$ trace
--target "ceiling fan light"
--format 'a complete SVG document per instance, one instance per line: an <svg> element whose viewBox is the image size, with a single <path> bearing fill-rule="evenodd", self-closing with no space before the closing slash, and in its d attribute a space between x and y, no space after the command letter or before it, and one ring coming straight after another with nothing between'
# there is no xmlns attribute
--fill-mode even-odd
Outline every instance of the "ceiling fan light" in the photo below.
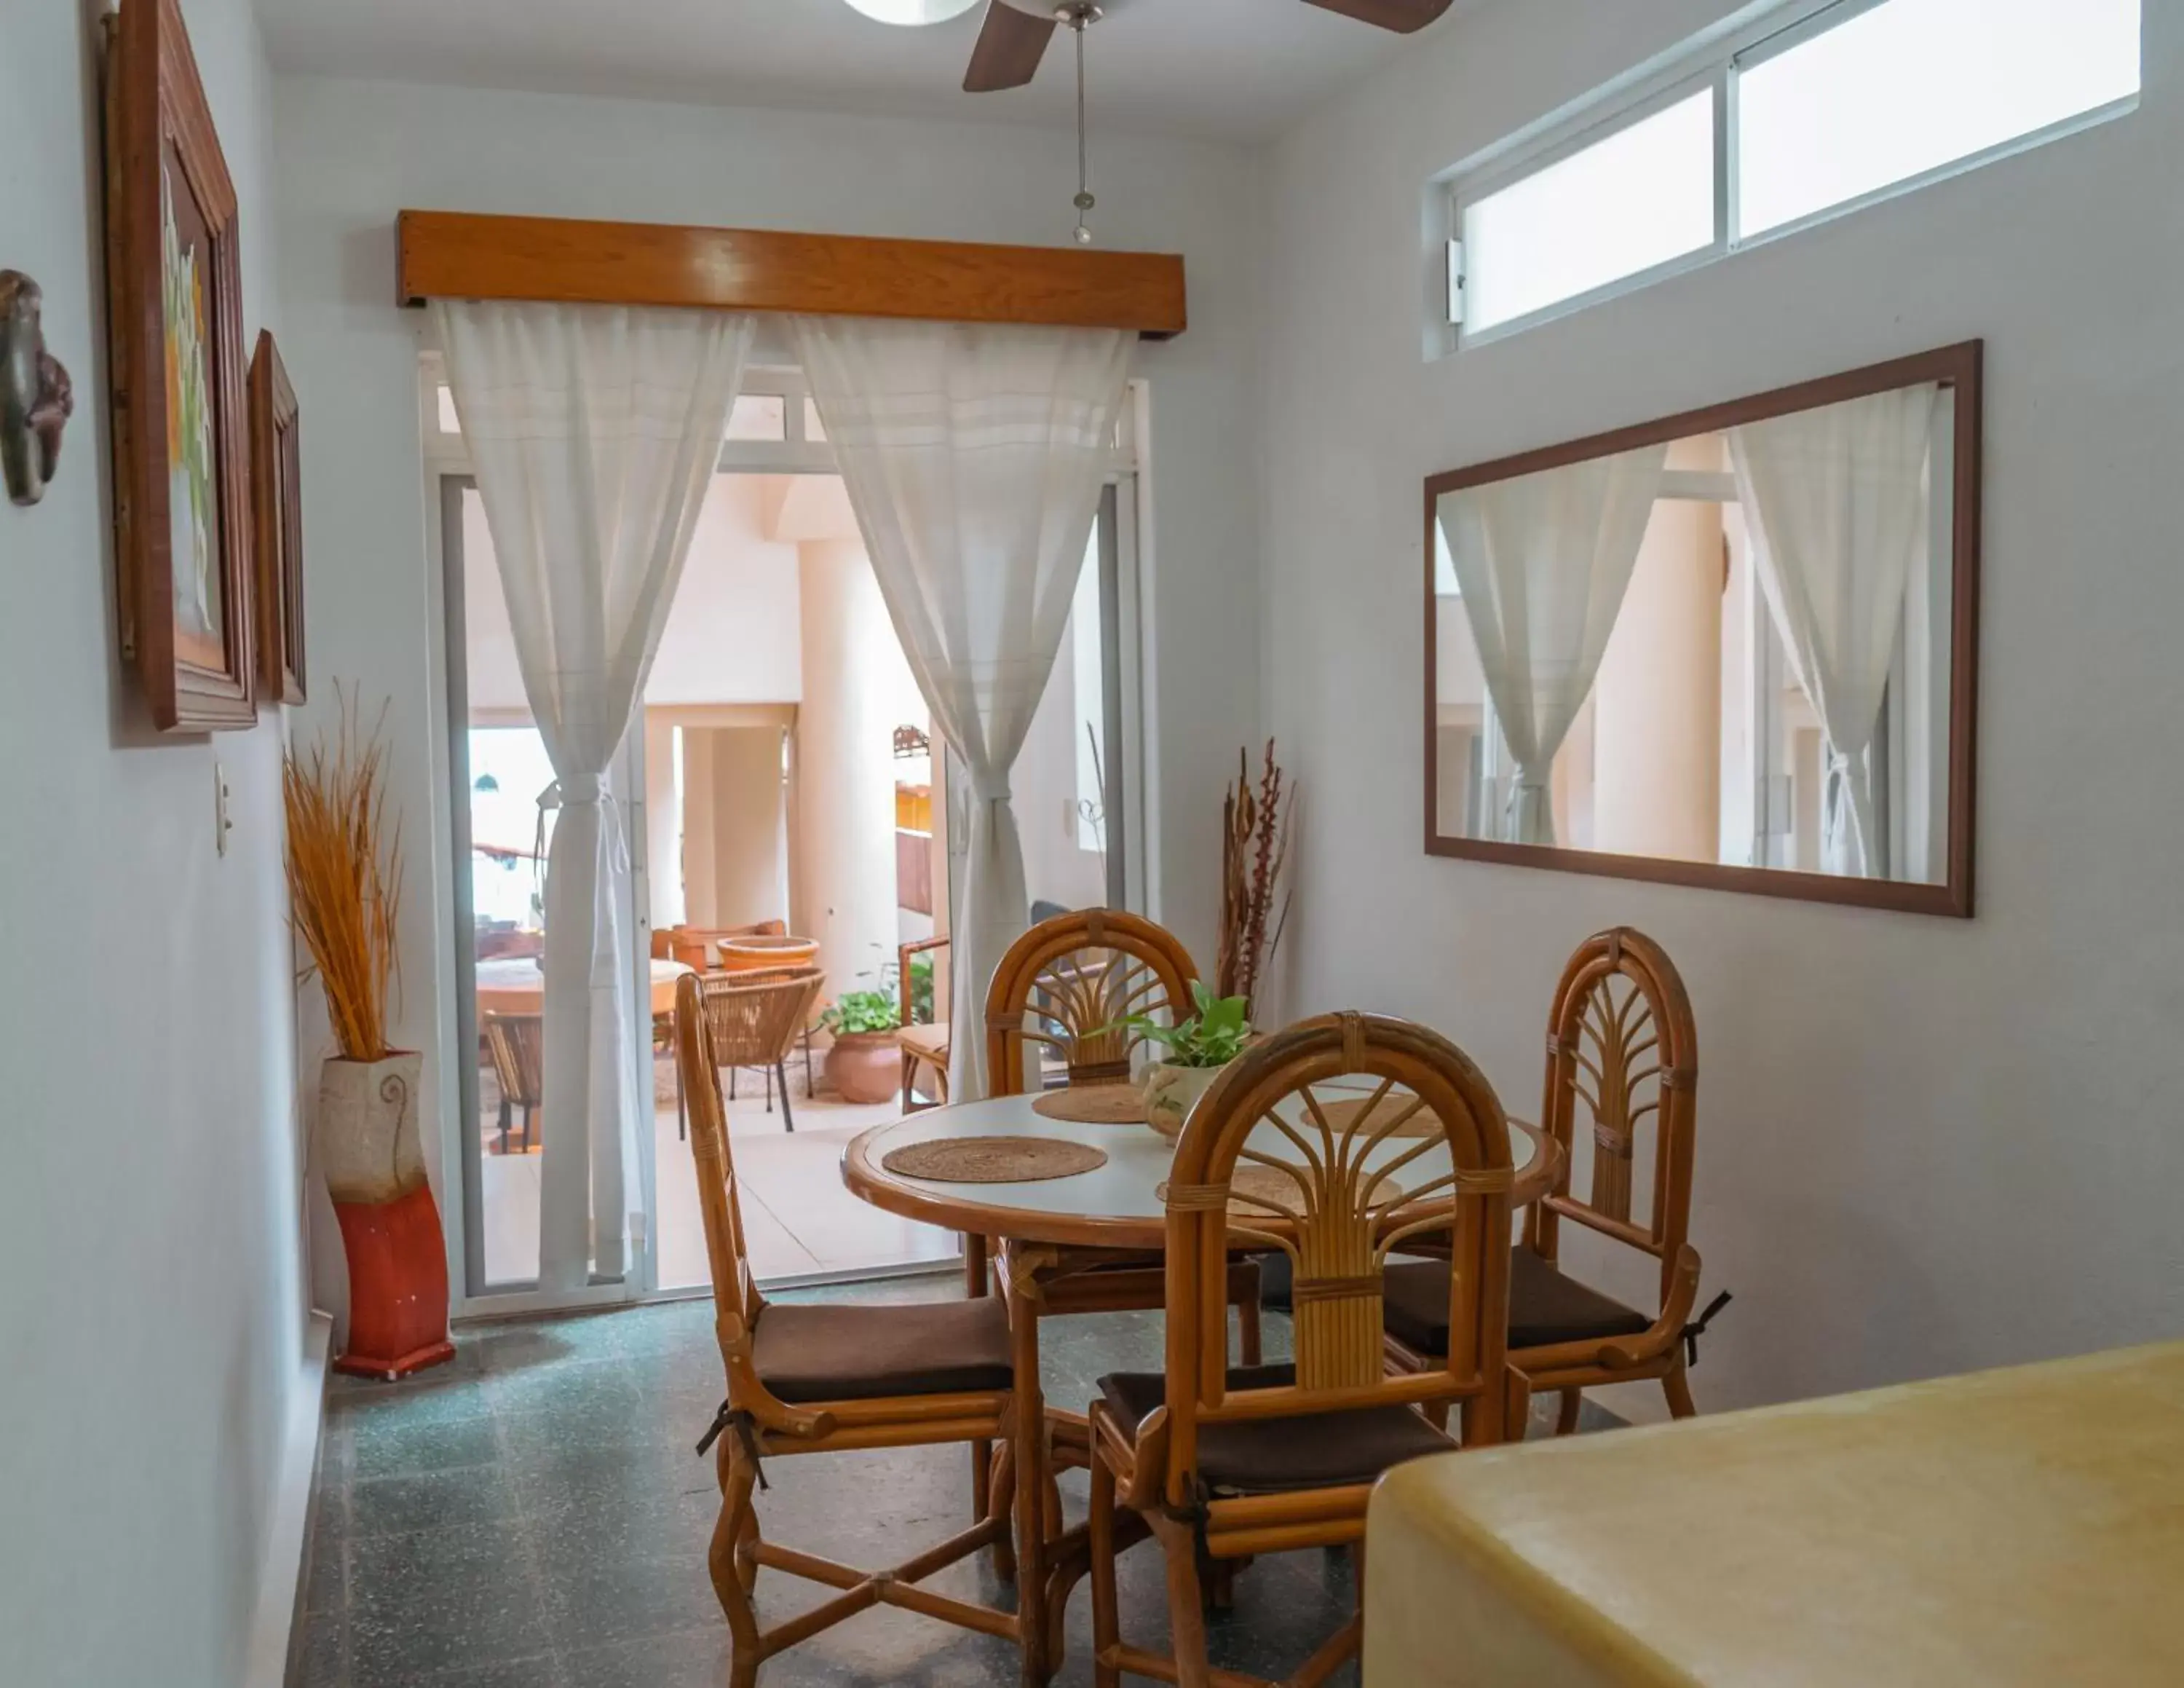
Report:
<svg viewBox="0 0 2184 1688"><path fill-rule="evenodd" d="M846 0L855 10L880 23L902 26L918 26L948 21L969 10L979 0Z"/></svg>

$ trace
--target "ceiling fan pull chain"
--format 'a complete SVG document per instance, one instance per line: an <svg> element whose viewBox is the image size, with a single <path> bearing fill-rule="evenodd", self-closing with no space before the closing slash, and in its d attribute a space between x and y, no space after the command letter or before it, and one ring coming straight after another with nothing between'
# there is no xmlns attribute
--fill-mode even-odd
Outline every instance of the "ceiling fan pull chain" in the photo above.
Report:
<svg viewBox="0 0 2184 1688"><path fill-rule="evenodd" d="M1079 2L1059 9L1056 16L1073 31L1075 49L1077 118L1079 183L1073 202L1078 215L1074 237L1079 244L1090 244L1094 236L1085 219L1096 203L1089 187L1084 59L1084 31L1088 24L1101 15L1096 6Z"/></svg>

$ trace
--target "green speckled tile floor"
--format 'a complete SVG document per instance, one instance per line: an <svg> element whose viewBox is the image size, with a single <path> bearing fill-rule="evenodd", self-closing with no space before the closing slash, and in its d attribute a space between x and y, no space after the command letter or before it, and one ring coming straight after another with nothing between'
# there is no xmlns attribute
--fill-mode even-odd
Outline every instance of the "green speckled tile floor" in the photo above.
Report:
<svg viewBox="0 0 2184 1688"><path fill-rule="evenodd" d="M338 1379L330 1392L311 1553L301 1683L310 1688L710 1688L727 1682L727 1633L705 1572L705 1552L718 1502L710 1462L692 1450L723 1392L710 1301L692 1301L573 1318L464 1327L450 1365L396 1386ZM772 1461L762 1506L767 1534L855 1564L891 1563L967 1521L968 1454L944 1448ZM1018 1675L1010 1646L887 1608L862 1615L766 1663L766 1688L1013 1688ZM1303 1657L1351 1607L1347 1556L1313 1551L1262 1560L1238 1581L1235 1608L1212 1623L1215 1663L1278 1676ZM1052 1321L1042 1328L1044 1385L1053 1401L1089 1401L1100 1372L1160 1366L1159 1316L1124 1314ZM1122 1601L1127 1633L1151 1645L1165 1638L1164 1596L1157 1554L1140 1547L1123 1561ZM801 1292L778 1300L922 1300L961 1294L953 1276ZM934 1578L933 1586L999 1604L1011 1598L982 1557ZM1081 1589L1069 1611L1069 1657L1057 1683L1089 1685L1089 1603ZM822 1591L767 1573L759 1598L769 1620L815 1602ZM1269 1357L1285 1355L1286 1321L1268 1317ZM1082 1473L1064 1477L1068 1504L1082 1507Z"/></svg>

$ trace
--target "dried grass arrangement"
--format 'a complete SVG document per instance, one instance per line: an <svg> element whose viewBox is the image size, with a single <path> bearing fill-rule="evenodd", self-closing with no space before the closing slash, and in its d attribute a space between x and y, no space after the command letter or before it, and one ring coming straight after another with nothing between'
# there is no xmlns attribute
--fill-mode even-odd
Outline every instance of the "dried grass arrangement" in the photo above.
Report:
<svg viewBox="0 0 2184 1688"><path fill-rule="evenodd" d="M397 974L395 936L399 909L401 846L399 823L387 817L382 717L367 735L359 731L352 698L343 697L339 734L330 746L323 736L300 757L292 750L283 762L283 789L287 833L287 877L291 900L291 923L311 958L304 978L316 975L322 983L330 1020L343 1059L360 1063L382 1060L391 1053L387 1036L391 992Z"/></svg>
<svg viewBox="0 0 2184 1688"><path fill-rule="evenodd" d="M1245 752L1240 751L1239 779L1223 796L1223 911L1217 961L1215 995L1244 998L1253 1009L1264 965L1278 950L1289 912L1290 893L1284 880L1294 812L1295 788L1276 761L1274 740L1268 740L1262 770L1255 785Z"/></svg>

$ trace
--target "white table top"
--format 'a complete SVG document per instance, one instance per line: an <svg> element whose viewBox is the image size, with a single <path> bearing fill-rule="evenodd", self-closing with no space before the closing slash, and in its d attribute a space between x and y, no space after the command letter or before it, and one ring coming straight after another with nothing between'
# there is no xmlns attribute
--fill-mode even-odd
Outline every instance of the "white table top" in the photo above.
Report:
<svg viewBox="0 0 2184 1688"><path fill-rule="evenodd" d="M1157 1188L1168 1178L1174 1146L1146 1125L1088 1124L1049 1118L1034 1112L1029 1095L935 1107L866 1132L846 1147L842 1162L844 1183L860 1197L892 1212L947 1227L1030 1241L1156 1248L1165 1238L1166 1210ZM971 1183L911 1178L885 1170L883 1157L906 1145L939 1139L996 1136L1045 1137L1089 1144L1106 1152L1106 1163L1084 1174L1023 1182ZM1517 1204L1536 1199L1551 1182L1556 1155L1533 1126L1511 1121ZM1446 1172L1450 1159L1445 1144L1435 1144L1396 1175L1406 1188L1423 1185ZM1295 1151L1278 1130L1262 1123L1247 1139L1248 1146L1277 1158L1295 1159ZM1392 1137L1367 1151L1366 1165L1379 1166L1418 1147L1416 1137ZM1346 1087L1322 1083L1313 1087L1323 1093Z"/></svg>

